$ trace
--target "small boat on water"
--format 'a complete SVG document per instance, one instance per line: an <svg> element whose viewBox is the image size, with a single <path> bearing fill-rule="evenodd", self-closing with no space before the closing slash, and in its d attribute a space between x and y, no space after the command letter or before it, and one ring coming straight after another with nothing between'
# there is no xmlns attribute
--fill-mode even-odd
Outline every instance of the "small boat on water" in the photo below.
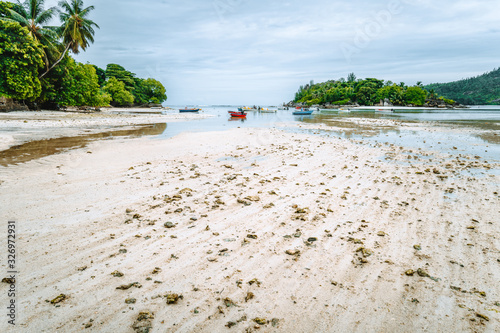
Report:
<svg viewBox="0 0 500 333"><path fill-rule="evenodd" d="M244 118L246 117L246 113L242 111L228 111L229 115L232 117L240 118Z"/></svg>
<svg viewBox="0 0 500 333"><path fill-rule="evenodd" d="M315 110L303 109L302 108L299 110L293 111L292 115L311 115L314 111Z"/></svg>
<svg viewBox="0 0 500 333"><path fill-rule="evenodd" d="M201 110L200 108L187 108L187 107L183 109L179 109L179 112L197 112Z"/></svg>
<svg viewBox="0 0 500 333"><path fill-rule="evenodd" d="M262 108L261 107L260 112L265 113L273 113L278 111L276 110L266 108Z"/></svg>

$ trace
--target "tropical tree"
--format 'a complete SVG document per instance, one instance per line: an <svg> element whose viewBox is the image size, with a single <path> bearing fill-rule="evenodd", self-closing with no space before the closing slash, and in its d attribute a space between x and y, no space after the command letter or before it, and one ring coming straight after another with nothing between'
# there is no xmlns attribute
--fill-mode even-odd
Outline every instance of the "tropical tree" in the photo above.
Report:
<svg viewBox="0 0 500 333"><path fill-rule="evenodd" d="M2 18L2 19L7 21L16 22L22 26L27 28L32 38L43 46L45 67L49 69L49 57L54 57L58 50L57 51L58 41L57 27L43 26L51 20L57 11L57 10L54 6L44 11L44 4L45 0L26 0L23 2L18 1L18 4L6 5L2 6L3 11L9 13Z"/></svg>
<svg viewBox="0 0 500 333"><path fill-rule="evenodd" d="M59 5L62 9L59 16L62 23L62 26L57 30L62 38L65 48L58 60L39 77L41 78L44 76L62 60L67 52L71 50L74 54L78 54L81 49L85 51L89 44L94 42L95 27L99 28L98 24L87 18L90 12L95 9L93 5L85 8L82 0L71 0L71 2L64 1L60 1ZM32 1L44 1L42 0L29 0Z"/></svg>
<svg viewBox="0 0 500 333"><path fill-rule="evenodd" d="M129 105L133 104L134 100L134 96L130 92L126 90L124 82L119 81L114 77L108 78L108 80L103 90L112 97L113 105L120 106Z"/></svg>
<svg viewBox="0 0 500 333"><path fill-rule="evenodd" d="M127 70L123 67L121 65L115 64L108 64L106 67L105 74L106 78L109 78L114 77L119 81L123 82L127 90L132 91L135 89L136 83L134 79L135 79L135 74Z"/></svg>
<svg viewBox="0 0 500 333"><path fill-rule="evenodd" d="M65 75L62 81L60 94L57 96L59 105L72 106L105 106L110 104L111 96L103 93L100 89L96 72L94 66L90 64L84 64L77 62L69 56L68 62L65 67Z"/></svg>
<svg viewBox="0 0 500 333"><path fill-rule="evenodd" d="M33 100L39 96L41 91L41 84L38 78L38 70L43 67L43 52L39 43L36 42L30 34L27 28L21 27L18 23L0 20L0 96L22 100Z"/></svg>
<svg viewBox="0 0 500 333"><path fill-rule="evenodd" d="M427 92L420 87L418 86L414 86L412 87L408 87L406 90L405 95L407 102L408 103L414 105L420 106L424 104L425 103L425 99L427 95Z"/></svg>

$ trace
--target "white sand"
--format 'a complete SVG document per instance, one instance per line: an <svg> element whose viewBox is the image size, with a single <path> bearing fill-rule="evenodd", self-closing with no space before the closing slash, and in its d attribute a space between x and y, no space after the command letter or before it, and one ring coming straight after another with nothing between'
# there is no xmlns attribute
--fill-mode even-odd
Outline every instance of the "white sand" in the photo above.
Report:
<svg viewBox="0 0 500 333"><path fill-rule="evenodd" d="M499 177L487 172L500 166L467 156L461 157L338 138L288 133L274 129L237 129L225 132L189 133L166 140L137 139L94 142L88 147L0 169L1 230L7 230L6 219L15 219L18 225L19 289L18 330L24 332L135 332L132 327L141 311L153 312L155 318L138 322L158 332L500 332L500 216ZM177 304L166 304L168 293L183 294ZM8 284L1 283L0 300L4 308ZM143 286L120 291L115 287L135 282ZM65 293L67 299L55 305L45 302ZM430 278L416 274L418 268L430 274ZM0 330L9 329L4 315ZM136 304L125 304L126 298L136 298ZM123 273L122 278L110 275L114 271ZM415 271L413 277L405 274L409 268ZM164 228L166 222L174 223L174 228ZM0 247L6 249L5 232ZM261 326L253 319L264 318ZM7 271L4 258L1 270Z"/></svg>

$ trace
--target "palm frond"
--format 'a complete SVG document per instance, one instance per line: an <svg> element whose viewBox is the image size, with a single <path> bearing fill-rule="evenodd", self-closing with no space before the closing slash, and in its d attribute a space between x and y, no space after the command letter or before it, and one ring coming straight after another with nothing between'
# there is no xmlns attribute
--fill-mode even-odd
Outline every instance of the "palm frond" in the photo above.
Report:
<svg viewBox="0 0 500 333"><path fill-rule="evenodd" d="M28 18L21 14L11 9L8 9L9 12L11 16L11 19L17 22L22 26L28 26L29 22Z"/></svg>
<svg viewBox="0 0 500 333"><path fill-rule="evenodd" d="M36 17L35 22L37 24L41 24L48 23L53 17L57 10L55 7L52 7L42 12Z"/></svg>

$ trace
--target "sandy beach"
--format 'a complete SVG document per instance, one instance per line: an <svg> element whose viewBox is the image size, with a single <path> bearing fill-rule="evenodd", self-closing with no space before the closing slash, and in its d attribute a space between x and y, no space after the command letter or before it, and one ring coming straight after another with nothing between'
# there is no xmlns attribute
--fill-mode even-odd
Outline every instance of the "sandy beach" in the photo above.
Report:
<svg viewBox="0 0 500 333"><path fill-rule="evenodd" d="M500 179L500 162L466 154L421 149L315 133L323 124L300 124L311 132L296 132L281 128L237 128L221 132L184 133L167 139L140 138L89 141L85 146L14 165L0 166L1 229L6 231L8 219L16 222L17 276L17 316L15 329L4 318L0 322L1 332L429 332L500 332ZM153 124L159 119L130 121L110 115L109 125ZM5 312L9 283L0 283L0 301ZM170 122L178 115L152 115ZM12 127L23 127L25 119L12 120ZM0 239L0 248L7 249L5 231ZM382 126L406 126L394 120ZM375 126L379 120L366 120L364 125ZM2 259L2 272L8 271L6 258ZM420 125L415 130L440 130ZM16 143L23 140L8 134Z"/></svg>

